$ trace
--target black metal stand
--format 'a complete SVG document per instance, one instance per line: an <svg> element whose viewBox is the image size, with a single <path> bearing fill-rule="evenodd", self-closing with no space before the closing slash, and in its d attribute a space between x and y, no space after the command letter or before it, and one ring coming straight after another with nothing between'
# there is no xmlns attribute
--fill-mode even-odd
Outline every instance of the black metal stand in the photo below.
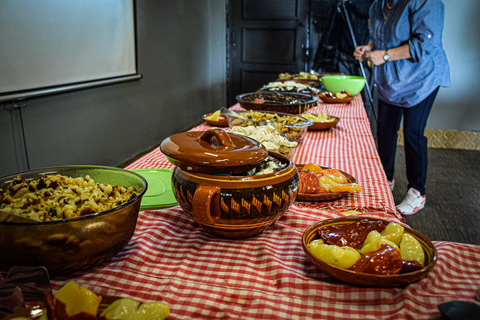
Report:
<svg viewBox="0 0 480 320"><path fill-rule="evenodd" d="M363 62L358 61L361 71L362 75L365 79L365 88L367 92L367 94L372 110L373 115L376 122L378 122L378 118L375 111L374 105L369 83L367 78L366 75L364 67ZM349 17L346 6L345 6L344 2L339 1L338 5L342 7L343 11L349 30L353 43L355 49L357 46L357 44L355 36Z"/></svg>

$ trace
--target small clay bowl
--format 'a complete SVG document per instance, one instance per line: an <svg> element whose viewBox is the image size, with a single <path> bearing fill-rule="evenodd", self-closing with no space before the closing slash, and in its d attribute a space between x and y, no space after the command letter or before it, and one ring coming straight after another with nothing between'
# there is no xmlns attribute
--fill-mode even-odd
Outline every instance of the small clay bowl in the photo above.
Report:
<svg viewBox="0 0 480 320"><path fill-rule="evenodd" d="M323 94L326 92L323 92L318 95L318 96L323 102L328 103L348 103L354 100L354 96L348 96L344 98L342 98L330 97Z"/></svg>
<svg viewBox="0 0 480 320"><path fill-rule="evenodd" d="M335 116L330 116L330 117L335 119L333 121L321 122L314 122L314 124L308 127L308 130L327 130L336 126L339 122L340 118Z"/></svg>
<svg viewBox="0 0 480 320"><path fill-rule="evenodd" d="M212 126L221 127L227 127L228 125L228 119L224 114L220 114L220 120L218 121L213 121L206 118L212 115L212 113L208 113L203 116L203 120L208 124Z"/></svg>
<svg viewBox="0 0 480 320"><path fill-rule="evenodd" d="M380 220L389 223L390 221L373 217L361 216L350 216L348 217L340 217L321 221L316 223L311 226L303 233L302 240L302 247L308 258L319 269L335 279L354 285L370 287L392 287L403 286L420 280L426 276L436 263L437 259L437 250L431 241L419 232L404 225L404 232L408 232L420 242L425 254L425 268L409 273L389 275L379 275L356 272L334 266L325 262L314 255L310 250L308 245L313 240L317 238L317 230L323 227L336 224L346 224L356 222L365 219L372 221Z"/></svg>
<svg viewBox="0 0 480 320"><path fill-rule="evenodd" d="M333 192L329 193L310 194L302 193L298 193L296 199L298 201L310 201L314 202L323 201L330 201L339 199L344 197L350 194L349 192ZM356 179L351 175L341 170L338 170L348 179L348 183L357 183ZM297 169L300 173L305 164L296 164ZM324 170L329 169L333 169L325 166L319 166Z"/></svg>

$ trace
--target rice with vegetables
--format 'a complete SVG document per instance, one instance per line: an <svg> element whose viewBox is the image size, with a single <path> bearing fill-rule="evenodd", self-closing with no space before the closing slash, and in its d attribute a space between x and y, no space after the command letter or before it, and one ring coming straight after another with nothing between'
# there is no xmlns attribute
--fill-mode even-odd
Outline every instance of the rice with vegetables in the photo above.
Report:
<svg viewBox="0 0 480 320"><path fill-rule="evenodd" d="M97 183L89 176L73 178L61 175L51 175L43 174L39 180L26 180L20 175L13 179L6 189L0 189L0 209L16 214L40 221L60 220L78 217L93 213L102 212L120 206L136 196L138 191L133 187L114 186L104 183Z"/></svg>

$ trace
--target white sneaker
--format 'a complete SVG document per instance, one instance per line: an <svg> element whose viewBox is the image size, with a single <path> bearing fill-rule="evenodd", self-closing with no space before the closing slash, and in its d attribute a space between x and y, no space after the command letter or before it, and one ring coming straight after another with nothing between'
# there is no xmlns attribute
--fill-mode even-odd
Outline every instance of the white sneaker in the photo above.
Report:
<svg viewBox="0 0 480 320"><path fill-rule="evenodd" d="M394 189L395 182L392 178L391 182L390 180L387 180L388 184L389 187L392 192Z"/></svg>
<svg viewBox="0 0 480 320"><path fill-rule="evenodd" d="M419 191L413 188L409 188L406 196L400 204L396 206L397 211L401 214L406 215L412 215L416 213L420 210L424 208L426 200L426 196L424 195L422 196Z"/></svg>

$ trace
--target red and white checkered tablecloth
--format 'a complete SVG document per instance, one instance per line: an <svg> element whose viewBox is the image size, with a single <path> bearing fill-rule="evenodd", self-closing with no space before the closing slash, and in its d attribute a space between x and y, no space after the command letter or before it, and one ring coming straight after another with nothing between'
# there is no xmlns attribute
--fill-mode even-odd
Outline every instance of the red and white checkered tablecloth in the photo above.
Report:
<svg viewBox="0 0 480 320"><path fill-rule="evenodd" d="M57 290L68 281L73 280L98 294L132 298L143 301L163 301L171 305L170 319L436 319L440 314L437 307L440 303L456 300L474 301L475 291L480 288L480 246L437 241L438 262L426 278L405 287L395 288L368 288L349 285L331 278L316 268L307 258L302 249L301 237L306 228L323 219L350 214L344 210L361 208L361 214L399 221L389 210L395 208L383 175L379 170L379 162L361 102L358 95L353 105L330 105L330 112L342 118L338 128L327 132L309 132L300 151L295 154L296 164L312 161L341 169L355 176L364 189L360 196L348 197L329 210L298 203L292 206L280 220L259 236L243 240L226 240L211 236L185 215L180 207L140 212L135 233L125 248L108 262L65 276L52 279L53 289ZM127 168L174 168L156 149L132 164ZM368 179L375 179L377 187Z"/></svg>
<svg viewBox="0 0 480 320"><path fill-rule="evenodd" d="M379 211L384 211L388 214L396 214L393 197L388 187L387 181L377 152L367 116L360 96L358 94L350 104L331 104L327 105L329 113L342 119L335 128L325 131L307 131L303 140L296 149L293 161L297 164L306 164L310 162L339 169L353 175L362 188L362 192L353 194L335 201L310 203L296 203L300 205L304 205L327 210L342 211L355 209L362 212ZM130 165L125 169L140 168L175 168L161 151L157 148ZM308 111L311 113L321 113L325 104L321 103L316 107ZM202 131L211 128L208 124L201 124L191 130ZM244 110L237 104L232 107L233 110Z"/></svg>
<svg viewBox="0 0 480 320"><path fill-rule="evenodd" d="M222 240L209 235L183 214L179 206L168 209L141 212L135 233L129 244L108 263L52 281L55 291L71 279L99 294L133 298L142 301L164 301L171 306L170 319L432 319L439 317L437 306L441 303L456 300L474 301L474 293L480 286L480 246L435 241L438 252L438 262L427 277L406 287L394 288L366 288L348 285L333 279L320 271L306 258L301 245L301 237L304 230L316 221L331 217L331 213L302 208L288 211L286 215L263 234L255 238L244 240Z"/></svg>

